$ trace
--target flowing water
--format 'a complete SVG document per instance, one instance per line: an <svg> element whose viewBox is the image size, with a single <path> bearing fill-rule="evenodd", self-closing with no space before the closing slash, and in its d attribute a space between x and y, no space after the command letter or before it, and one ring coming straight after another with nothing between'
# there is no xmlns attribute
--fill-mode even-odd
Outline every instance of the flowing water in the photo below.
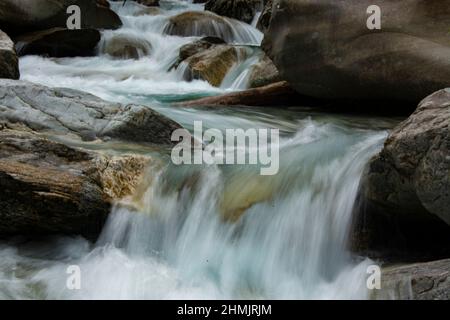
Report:
<svg viewBox="0 0 450 320"><path fill-rule="evenodd" d="M133 4L123 7L117 2L114 7L124 20L124 28L104 33L98 56L91 58L51 59L31 56L20 59L22 78L47 85L82 89L111 101L142 103L152 107L192 130L193 121L203 121L206 128L276 128L280 129L280 172L274 176L260 176L258 166L243 165L177 166L171 164L168 154L160 150L148 150L142 147L109 143L100 146L84 143L85 147L100 148L108 152L128 152L132 150L149 154L154 159L143 182L136 195L114 208L98 241L94 243L80 237L57 237L32 243L18 239L0 243L0 298L63 299L254 299L369 298L366 284L367 268L371 260L353 255L347 250L349 230L362 171L370 157L380 150L389 130L396 122L387 119L331 115L300 108L285 110L266 108L185 108L171 106L171 102L245 88L249 69L262 55L256 48L229 72L219 89L203 81L184 82L180 70L168 70L176 60L180 46L203 36L189 37L164 36L169 17L188 10L202 10L203 6L181 1L162 1L162 10L156 15L135 15L140 6ZM135 39L152 53L137 60L115 60L103 51L116 35ZM239 23L234 30L236 43L254 45L262 39L260 33L252 27ZM67 267L76 264L81 268L81 290L67 290Z"/></svg>

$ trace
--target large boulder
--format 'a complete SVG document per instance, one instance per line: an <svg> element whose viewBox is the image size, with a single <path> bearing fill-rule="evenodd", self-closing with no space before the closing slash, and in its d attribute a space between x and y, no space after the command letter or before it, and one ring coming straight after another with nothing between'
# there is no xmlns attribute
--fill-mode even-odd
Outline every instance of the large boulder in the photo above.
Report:
<svg viewBox="0 0 450 320"><path fill-rule="evenodd" d="M342 99L374 99L399 100L417 103L426 96L440 89L450 86L450 41L449 32L450 10L450 0L418 0L398 1L382 0L375 2L381 9L381 30L369 30L367 26L367 8L375 3L371 0L347 0L343 1L323 0L316 1L306 0L275 0L270 25L264 41L264 48L280 71L282 78L286 80L300 93L319 98Z"/></svg>
<svg viewBox="0 0 450 320"><path fill-rule="evenodd" d="M121 21L117 14L104 5L104 1L99 2L90 0L2 0L0 3L0 28L16 34L59 27L64 28L67 26L67 19L71 16L67 12L67 8L72 5L76 5L80 7L81 11L81 24L82 28L104 29L117 29L122 25Z"/></svg>
<svg viewBox="0 0 450 320"><path fill-rule="evenodd" d="M224 16L240 20L247 23L251 23L255 16L258 9L260 9L261 4L261 0L209 0L205 5L205 10L213 12L221 16Z"/></svg>
<svg viewBox="0 0 450 320"><path fill-rule="evenodd" d="M24 81L0 80L0 120L23 123L34 130L43 131L43 130L56 132L60 134L74 134L86 140L114 138L125 141L172 145L171 136L174 130L180 128L178 124L145 106L129 104L125 105L105 101L95 96L76 90L61 88L50 88Z"/></svg>
<svg viewBox="0 0 450 320"><path fill-rule="evenodd" d="M70 147L44 138L32 131L13 124L4 123L0 125L0 186L2 190L0 194L0 236L4 237L20 235L35 236L55 234L82 235L89 238L95 238L101 230L114 202L124 197L132 195L140 180L150 159L145 157L130 155L114 156Z"/></svg>
<svg viewBox="0 0 450 320"><path fill-rule="evenodd" d="M370 163L367 178L366 198L387 208L399 215L403 214L420 216L430 214L438 217L450 225L450 88L436 92L422 101L414 113L392 131L385 144L383 149Z"/></svg>
<svg viewBox="0 0 450 320"><path fill-rule="evenodd" d="M450 252L450 89L436 92L422 101L415 112L391 132L381 152L371 160L361 186L361 191L365 212L359 217L357 243L373 250L397 250L401 255L409 251L416 251L441 257Z"/></svg>
<svg viewBox="0 0 450 320"><path fill-rule="evenodd" d="M8 35L0 30L0 78L19 79L20 75L19 69L18 60L14 46L14 44L8 36Z"/></svg>
<svg viewBox="0 0 450 320"><path fill-rule="evenodd" d="M53 28L48 30L38 31L21 35L15 38L18 56L31 55L40 55L52 57L65 57L88 56L94 56L96 52L96 47L101 38L100 32L95 29L90 29L70 30L62 28Z"/></svg>
<svg viewBox="0 0 450 320"><path fill-rule="evenodd" d="M423 263L409 264L398 266L387 267L382 271L381 286L381 290L374 290L372 298L379 299L414 300L450 300L450 259L442 260Z"/></svg>

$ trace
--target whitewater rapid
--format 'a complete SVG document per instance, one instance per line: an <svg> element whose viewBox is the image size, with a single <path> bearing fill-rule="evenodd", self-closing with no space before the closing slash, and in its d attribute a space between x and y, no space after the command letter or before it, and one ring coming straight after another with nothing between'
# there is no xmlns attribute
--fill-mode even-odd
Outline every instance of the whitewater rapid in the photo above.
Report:
<svg viewBox="0 0 450 320"><path fill-rule="evenodd" d="M381 149L389 123L381 119L372 124L361 118L329 116L296 111L282 113L278 127L282 130L280 173L275 176L260 176L257 169L245 166L209 166L179 167L170 164L165 156L155 157L140 192L125 206L119 205L114 208L98 241L94 244L82 238L53 238L40 243L23 243L14 241L0 245L0 298L77 299L367 299L370 293L366 287L367 267L374 262L348 252L348 235L362 171L369 158ZM275 118L272 112L257 109L253 111L237 110L217 116L224 126L270 125ZM82 290L66 290L67 268L73 265L80 266ZM215 117L212 111L208 116Z"/></svg>
<svg viewBox="0 0 450 320"><path fill-rule="evenodd" d="M130 1L124 7L121 2L112 2L111 6L120 16L124 26L117 30L107 30L102 32L102 38L98 48L98 56L85 58L69 58L51 59L35 56L23 57L20 62L21 79L54 87L69 87L92 93L104 99L118 101L126 103L138 98L146 102L158 103L175 101L193 97L219 94L228 90L245 89L247 84L242 73L248 74L251 66L260 54L256 52L243 61L247 67L242 68L241 63L232 68L223 85L219 88L214 87L205 81L198 80L188 81L183 80L183 70L171 68L178 59L179 51L182 46L210 34L220 37L223 33L219 27L215 26L205 29L209 33L204 33L200 29L195 36L190 37L170 36L165 34L170 18L187 11L203 11L203 5L180 1L161 1L161 8L158 14L152 15L135 15L145 7L134 2ZM255 28L238 21L224 18L233 31L228 42L234 44L256 46L260 44L263 38L263 34ZM116 59L107 54L105 49L110 42L118 38L130 39L148 50L148 54L141 53L140 59Z"/></svg>
<svg viewBox="0 0 450 320"><path fill-rule="evenodd" d="M134 16L137 4L122 7L117 3L112 5L124 22L124 28L103 33L98 56L90 58L53 59L31 56L21 58L20 65L23 79L47 85L85 90L110 101L144 103L167 115L190 130L194 121L203 121L206 128L275 128L280 129L280 172L275 176L263 177L256 166L173 166L165 153L151 152L153 161L139 191L126 205L119 204L114 208L98 241L94 243L80 237L54 237L37 242L25 242L20 239L0 243L0 299L345 299L364 299L370 296L366 287L367 267L374 262L348 251L348 236L362 172L369 159L380 150L393 122L382 118L367 120L362 117L329 115L302 109L285 110L266 108L213 109L173 107L169 102L245 88L249 67L261 57L256 53L232 68L219 89L199 80L189 82L182 80L179 70L168 70L177 59L179 47L200 37L183 38L163 35L168 18L186 10L203 10L203 6L181 1L162 1L162 11L154 16ZM119 34L147 42L152 53L137 60L116 60L102 52L105 44ZM73 265L79 266L81 273L81 290L67 290L67 268ZM258 31L249 25L244 33L257 37L246 44L261 40ZM107 144L95 148L114 148ZM242 37L235 40L241 45Z"/></svg>

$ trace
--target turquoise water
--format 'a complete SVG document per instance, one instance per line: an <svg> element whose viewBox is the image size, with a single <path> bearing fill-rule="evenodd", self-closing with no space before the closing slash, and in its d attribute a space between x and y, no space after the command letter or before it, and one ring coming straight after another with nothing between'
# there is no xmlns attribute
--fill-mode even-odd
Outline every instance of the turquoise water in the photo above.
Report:
<svg viewBox="0 0 450 320"><path fill-rule="evenodd" d="M171 103L237 90L235 81L227 79L228 87L215 88L203 81L185 82L176 70L168 71L177 57L180 46L196 39L164 36L161 31L170 16L188 10L202 10L201 6L181 1L163 1L163 11L157 16L133 17L136 7L115 8L125 21L124 28L104 34L103 42L118 34L141 37L152 44L153 54L138 60L115 60L99 51L99 56L91 58L54 59L30 56L20 60L22 78L50 86L70 87L90 92L110 101L145 104L178 122L191 131L194 121L203 121L204 128L230 129L275 128L280 130L280 170L276 176L261 176L257 165L220 165L174 166L170 160L170 150L153 146L124 143L116 141L86 143L61 136L50 137L73 145L113 153L136 153L148 155L154 159L137 194L125 203L120 203L113 209L98 241L94 243L80 237L56 237L30 242L18 239L0 243L0 299L179 299L364 299L370 297L366 287L367 267L374 262L348 252L348 235L361 175L368 160L381 149L389 131L398 121L384 118L321 113L304 105L293 108L249 108L243 107L185 108ZM66 283L68 278L67 267L78 265L81 271L81 290L68 290ZM231 77L241 83L246 68L235 68ZM247 25L245 34L259 35L253 27Z"/></svg>

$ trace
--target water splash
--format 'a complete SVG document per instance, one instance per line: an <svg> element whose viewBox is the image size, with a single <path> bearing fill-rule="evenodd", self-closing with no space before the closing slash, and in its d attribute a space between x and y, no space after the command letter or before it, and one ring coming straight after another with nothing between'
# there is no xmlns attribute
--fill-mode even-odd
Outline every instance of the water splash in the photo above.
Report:
<svg viewBox="0 0 450 320"><path fill-rule="evenodd" d="M145 185L129 205L115 207L98 242L93 246L83 239L59 239L50 249L40 246L38 252L24 249L0 249L0 254L9 259L2 259L0 271L7 269L4 265L23 265L30 271L25 275L10 273L1 277L11 279L0 284L0 291L9 295L61 299L259 299L363 299L369 296L365 286L366 272L369 260L353 256L347 249L349 226L362 171L369 158L380 149L386 136L385 132L357 129L347 122L331 122L318 119L304 118L297 122L298 132L284 136L281 142L282 161L279 175L271 177L258 176L258 169L247 166L174 167L157 164L151 168ZM82 290L65 290L66 267L73 264L79 265L82 271Z"/></svg>
<svg viewBox="0 0 450 320"><path fill-rule="evenodd" d="M370 261L352 255L346 248L351 215L364 165L382 146L386 134L384 126L368 129L373 125L360 119L342 120L335 115L328 117L308 117L301 113L283 110L253 109L215 110L176 108L155 104L154 108L189 128L193 120L204 120L205 127L224 128L278 128L282 131L280 173L273 177L260 177L258 167L245 166L173 167L163 155L158 155L141 190L127 206L116 206L98 242L93 244L81 238L56 238L44 243L14 243L0 244L0 298L63 299L151 299L305 298L368 298L365 284L366 268ZM201 6L184 1L162 1L161 11L156 15L137 16L141 8L135 4L114 8L123 18L124 28L104 33L98 56L90 58L50 59L39 57L25 57L21 59L21 71L25 79L53 86L62 86L81 89L113 101L150 103L192 94L212 94L245 87L249 68L254 62L252 54L231 70L220 88L214 88L203 81L183 82L177 70L167 71L176 59L180 46L196 39L163 35L167 19L186 10L202 10ZM110 57L105 50L109 41L118 34L149 45L150 53L138 59L121 60ZM80 265L82 272L82 290L66 290L67 267L73 264Z"/></svg>
<svg viewBox="0 0 450 320"><path fill-rule="evenodd" d="M234 85L230 79L230 87L215 88L205 81L199 80L190 82L184 81L179 72L171 68L178 59L179 51L182 46L199 39L200 33L191 37L169 36L164 33L171 18L186 11L202 13L203 5L193 4L186 1L161 1L161 7L153 14L139 14L143 10L148 8L129 0L124 7L121 2L112 2L111 6L120 16L123 22L123 27L118 30L108 30L103 32L101 41L98 47L98 56L90 58L69 58L53 59L31 56L21 58L20 67L22 79L54 87L65 86L89 92L107 100L113 100L125 103L134 102L136 98L144 100L148 103L179 101L188 98L222 93L226 90L244 89L245 85ZM242 43L259 43L262 38L262 34L254 28L241 22L224 19L231 31L229 42ZM119 50L118 56L110 56L118 46L120 48L127 44L131 47L137 47L136 51Z"/></svg>
<svg viewBox="0 0 450 320"><path fill-rule="evenodd" d="M239 56L238 62L234 64L234 65L224 78L220 87L225 90L234 91L247 89L249 87L249 83L251 75L254 65L258 63L262 59L262 55L259 49L255 48L246 48L246 52L244 56Z"/></svg>

